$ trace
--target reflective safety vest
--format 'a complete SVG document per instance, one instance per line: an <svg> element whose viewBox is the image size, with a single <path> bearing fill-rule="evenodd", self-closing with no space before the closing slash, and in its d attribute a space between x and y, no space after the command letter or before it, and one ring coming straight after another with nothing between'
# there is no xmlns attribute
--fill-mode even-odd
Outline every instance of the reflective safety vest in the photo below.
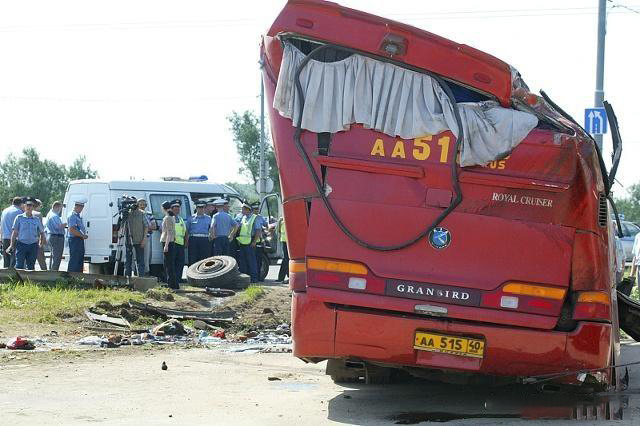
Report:
<svg viewBox="0 0 640 426"><path fill-rule="evenodd" d="M245 245L249 245L252 241L252 231L256 217L257 216L252 214L248 219L247 216L243 216L241 223L241 228L239 234L237 238L238 243Z"/></svg>
<svg viewBox="0 0 640 426"><path fill-rule="evenodd" d="M279 231L280 233L280 241L286 243L287 241L287 237L286 230L284 222L284 219L282 219L280 223Z"/></svg>
<svg viewBox="0 0 640 426"><path fill-rule="evenodd" d="M185 239L186 229L186 225L184 221L180 216L176 216L175 231L176 234L175 239L175 243L180 245L184 245Z"/></svg>

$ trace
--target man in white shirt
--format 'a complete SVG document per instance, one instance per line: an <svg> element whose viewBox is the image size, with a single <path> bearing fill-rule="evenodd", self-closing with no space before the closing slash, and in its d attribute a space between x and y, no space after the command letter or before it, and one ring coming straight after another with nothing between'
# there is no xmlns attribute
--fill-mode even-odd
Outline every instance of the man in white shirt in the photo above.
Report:
<svg viewBox="0 0 640 426"><path fill-rule="evenodd" d="M638 233L635 238L632 251L633 255L632 264L631 275L629 276L633 277L636 283L639 283L640 273L640 233Z"/></svg>

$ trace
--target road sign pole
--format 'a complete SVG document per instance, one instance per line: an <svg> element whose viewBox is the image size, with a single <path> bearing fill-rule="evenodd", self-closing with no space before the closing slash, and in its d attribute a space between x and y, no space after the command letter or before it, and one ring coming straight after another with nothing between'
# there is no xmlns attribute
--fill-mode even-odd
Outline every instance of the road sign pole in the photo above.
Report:
<svg viewBox="0 0 640 426"><path fill-rule="evenodd" d="M604 62L605 46L606 24L606 0L599 0L598 9L598 27L597 50L596 86L595 91L595 107L602 107L604 98L603 81L604 83ZM602 151L603 143L603 135L599 134L594 135L594 136L598 146Z"/></svg>

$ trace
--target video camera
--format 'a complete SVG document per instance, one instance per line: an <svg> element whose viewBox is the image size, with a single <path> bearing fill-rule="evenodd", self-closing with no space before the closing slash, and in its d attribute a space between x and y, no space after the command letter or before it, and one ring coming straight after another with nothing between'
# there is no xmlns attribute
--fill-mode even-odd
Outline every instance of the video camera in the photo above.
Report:
<svg viewBox="0 0 640 426"><path fill-rule="evenodd" d="M126 220L130 212L137 210L137 198L134 196L128 196L127 194L123 194L121 198L118 201L119 214L120 214L122 220Z"/></svg>

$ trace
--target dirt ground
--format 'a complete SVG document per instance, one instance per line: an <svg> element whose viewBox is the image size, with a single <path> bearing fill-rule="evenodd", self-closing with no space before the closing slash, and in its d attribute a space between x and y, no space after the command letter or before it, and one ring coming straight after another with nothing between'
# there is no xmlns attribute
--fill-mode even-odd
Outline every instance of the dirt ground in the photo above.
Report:
<svg viewBox="0 0 640 426"><path fill-rule="evenodd" d="M35 364L26 357L0 364L0 409L3 424L37 424L46 425L99 423L113 425L129 425L272 424L276 425L329 424L383 425L392 424L415 424L426 418L445 420L453 413L463 418L449 421L453 425L500 425L523 424L523 420L505 417L509 413L494 407L496 400L519 389L479 388L419 381L388 385L335 385L324 373L324 364L306 364L288 354L232 353L214 349L135 350L128 353L130 349L93 351L91 355L42 359ZM640 424L640 368L631 368L631 389L626 392L630 399L622 421L606 422L583 422L579 424L606 424L625 425ZM624 361L640 360L640 344L625 344L623 348ZM577 424L573 421L530 421L526 425L552 425ZM169 367L165 372L160 368L163 362Z"/></svg>

